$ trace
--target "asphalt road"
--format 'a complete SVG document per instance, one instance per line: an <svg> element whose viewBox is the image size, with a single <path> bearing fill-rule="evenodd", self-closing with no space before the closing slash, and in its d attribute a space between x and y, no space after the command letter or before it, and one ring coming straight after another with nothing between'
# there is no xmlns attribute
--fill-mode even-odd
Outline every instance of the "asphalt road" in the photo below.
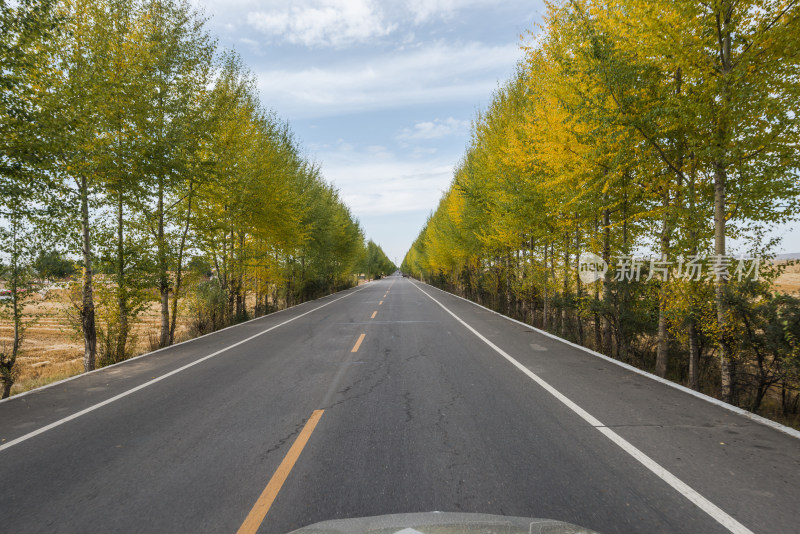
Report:
<svg viewBox="0 0 800 534"><path fill-rule="evenodd" d="M0 532L229 532L258 528L258 532L284 532L321 520L407 512L456 511L560 519L603 532L797 532L800 527L800 439L561 342L426 285L393 276L0 403Z"/></svg>

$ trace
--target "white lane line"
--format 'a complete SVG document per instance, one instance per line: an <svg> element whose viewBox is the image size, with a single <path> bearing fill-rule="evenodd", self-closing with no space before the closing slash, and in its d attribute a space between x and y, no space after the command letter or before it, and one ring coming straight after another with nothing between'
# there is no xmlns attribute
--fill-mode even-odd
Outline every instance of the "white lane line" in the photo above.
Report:
<svg viewBox="0 0 800 534"><path fill-rule="evenodd" d="M430 285L426 285L444 294L461 300L506 320L526 328L532 331L570 346L583 352L602 359L608 362L682 392L732 412L796 438L800 439L800 430L789 427L702 393L684 386L680 384L653 374L580 345L567 340L549 332L537 328L531 325L517 320L481 305L473 301Z"/></svg>
<svg viewBox="0 0 800 534"><path fill-rule="evenodd" d="M362 290L362 288L335 299L248 337L172 371L94 405L42 427L20 437L0 445L0 451L4 450L89 413L123 398L174 375L250 341L260 336L305 316Z"/></svg>
<svg viewBox="0 0 800 534"><path fill-rule="evenodd" d="M700 494L663 467L568 398L477 331L433 297L414 283L412 284L496 352L502 356L526 375L604 435L665 482L731 532L737 534L754 534L750 530Z"/></svg>

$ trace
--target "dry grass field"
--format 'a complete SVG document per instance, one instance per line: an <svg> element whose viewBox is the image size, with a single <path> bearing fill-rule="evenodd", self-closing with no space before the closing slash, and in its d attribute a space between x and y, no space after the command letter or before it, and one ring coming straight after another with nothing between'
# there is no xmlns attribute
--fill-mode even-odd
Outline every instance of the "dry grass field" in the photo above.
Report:
<svg viewBox="0 0 800 534"><path fill-rule="evenodd" d="M33 324L27 329L21 351L17 363L19 374L18 378L12 389L12 395L17 394L80 373L82 369L83 340L68 319L68 311L72 305L65 290L49 291L47 298L35 296L25 311L33 317ZM136 355L151 350L150 338L159 334L159 304L154 301L141 317L134 330L136 341ZM776 283L776 289L790 293L800 293L800 263L790 264ZM12 330L9 321L3 319L0 323L0 343L10 343ZM179 340L188 337L188 326L180 323L175 337Z"/></svg>
<svg viewBox="0 0 800 534"><path fill-rule="evenodd" d="M800 293L800 262L789 262L786 269L776 281L775 286L777 290L787 293ZM778 262L782 264L787 262Z"/></svg>
<svg viewBox="0 0 800 534"><path fill-rule="evenodd" d="M44 298L37 294L32 297L25 309L26 314L25 323L29 325L25 331L22 347L15 366L20 373L12 389L12 395L20 393L83 372L83 341L79 331L72 325L69 317L72 306L66 290L53 290ZM136 343L134 353L139 354L150 351L151 337L159 335L160 313L159 303L153 302L150 306L140 317L134 328L132 337ZM10 321L3 319L0 323L0 344L11 342L13 330ZM178 340L187 336L187 326L179 323L176 334Z"/></svg>

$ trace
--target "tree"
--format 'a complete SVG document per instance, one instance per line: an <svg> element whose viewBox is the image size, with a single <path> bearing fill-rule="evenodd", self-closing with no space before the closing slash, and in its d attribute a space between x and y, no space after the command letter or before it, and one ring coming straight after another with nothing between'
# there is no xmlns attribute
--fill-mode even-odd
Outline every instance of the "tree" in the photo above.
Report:
<svg viewBox="0 0 800 534"><path fill-rule="evenodd" d="M137 130L144 142L140 167L142 189L145 194L138 201L137 210L143 215L143 223L150 235L156 251L155 263L161 305L160 346L167 346L173 340L181 273L197 180L202 174L207 127L207 90L211 77L215 43L204 28L204 21L185 0L150 0L142 6L143 39L147 54L140 77L141 91L140 96L146 111L137 122ZM171 324L169 295L174 292ZM170 278L171 271L178 273L174 283Z"/></svg>
<svg viewBox="0 0 800 534"><path fill-rule="evenodd" d="M62 253L55 250L46 251L40 250L33 263L33 268L38 276L42 278L65 278L74 274L76 270L74 263L63 255Z"/></svg>
<svg viewBox="0 0 800 534"><path fill-rule="evenodd" d="M104 154L98 140L105 140L103 109L110 96L110 87L104 75L109 69L105 63L109 58L103 54L108 28L109 11L107 5L95 0L66 0L58 5L57 15L63 22L59 32L45 44L49 67L37 76L35 85L41 88L36 100L40 119L38 124L40 140L36 148L50 157L44 158L46 174L52 179L51 209L60 211L69 223L66 227L51 227L53 233L81 252L83 270L80 301L77 305L84 339L84 370L95 369L97 342L94 291L94 232L96 219L93 214L105 185L105 177L101 170Z"/></svg>
<svg viewBox="0 0 800 534"><path fill-rule="evenodd" d="M17 375L16 362L24 336L25 325L24 308L30 294L32 275L30 267L36 228L33 223L42 210L41 201L46 180L39 172L40 157L32 147L37 139L36 125L37 121L36 96L33 81L47 65L41 50L43 43L52 36L56 23L53 8L54 2L47 1L25 0L9 5L3 0L0 3L0 109L0 250L7 259L8 265L3 274L6 294L2 304L14 327L10 348L4 342L0 354L0 381L2 385L1 398L8 397Z"/></svg>
<svg viewBox="0 0 800 534"><path fill-rule="evenodd" d="M6 188L4 198L4 209L0 226L0 251L9 258L9 264L3 275L5 286L4 297L0 304L11 321L13 328L12 340L10 348L4 342L0 350L0 380L2 387L0 398L8 398L17 374L15 365L23 340L26 326L24 318L24 307L29 299L32 288L32 274L30 266L31 259L33 230L30 221L30 215L24 203L28 200L22 187L10 191Z"/></svg>
<svg viewBox="0 0 800 534"><path fill-rule="evenodd" d="M367 278L378 278L392 274L397 268L388 258L380 246L375 243L372 239L368 239L360 269L365 274Z"/></svg>
<svg viewBox="0 0 800 534"><path fill-rule="evenodd" d="M686 86L664 102L660 111L684 132L703 175L713 192L714 255L720 259L728 254L727 240L732 235L759 235L750 228L791 220L798 212L798 183L796 179L796 163L792 161L800 132L797 117L800 88L797 83L800 56L794 50L797 34L798 3L794 1L739 2L728 0L706 3L666 4L631 0L619 2L613 27L620 44L636 45L636 59L663 73L679 73L678 82ZM714 284L723 399L731 401L737 362L731 350L733 332L726 303L727 278L718 276ZM668 151L663 132L657 138L645 128L638 128L643 137L656 150L664 163L686 181L681 165L685 151Z"/></svg>

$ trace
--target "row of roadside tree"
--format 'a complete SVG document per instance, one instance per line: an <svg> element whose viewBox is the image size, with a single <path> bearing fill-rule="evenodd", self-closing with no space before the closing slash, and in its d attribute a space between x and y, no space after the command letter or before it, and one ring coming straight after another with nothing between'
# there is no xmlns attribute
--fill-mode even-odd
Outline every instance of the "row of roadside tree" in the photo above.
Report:
<svg viewBox="0 0 800 534"><path fill-rule="evenodd" d="M542 28L531 34L513 76L496 91L489 107L474 119L470 144L449 188L405 258L402 270L597 350L757 412L769 397L772 411L789 421L797 418L800 381L800 299L774 292L770 282L781 269L769 260L777 242L768 231L776 224L796 224L800 206L798 167L800 152L800 8L795 0L678 2L663 0L572 0L550 4ZM590 263L579 260L589 252L596 254Z"/></svg>
<svg viewBox="0 0 800 534"><path fill-rule="evenodd" d="M304 157L288 125L260 103L255 80L234 52L219 50L202 17L186 0L0 0L0 210L5 284L11 298L6 301L14 327L14 341L0 354L0 377L6 397L14 380L14 367L25 325L25 291L38 277L32 266L45 253L74 259L82 273L73 298L76 318L84 341L84 369L102 365L131 356L130 331L144 309L156 299L160 304L159 347L174 343L181 300L189 290L200 308L194 310L200 333L353 285L360 271L376 278L395 269L378 245L365 243L361 228L333 186L325 182L318 167ZM210 276L186 288L187 266L191 261Z"/></svg>

